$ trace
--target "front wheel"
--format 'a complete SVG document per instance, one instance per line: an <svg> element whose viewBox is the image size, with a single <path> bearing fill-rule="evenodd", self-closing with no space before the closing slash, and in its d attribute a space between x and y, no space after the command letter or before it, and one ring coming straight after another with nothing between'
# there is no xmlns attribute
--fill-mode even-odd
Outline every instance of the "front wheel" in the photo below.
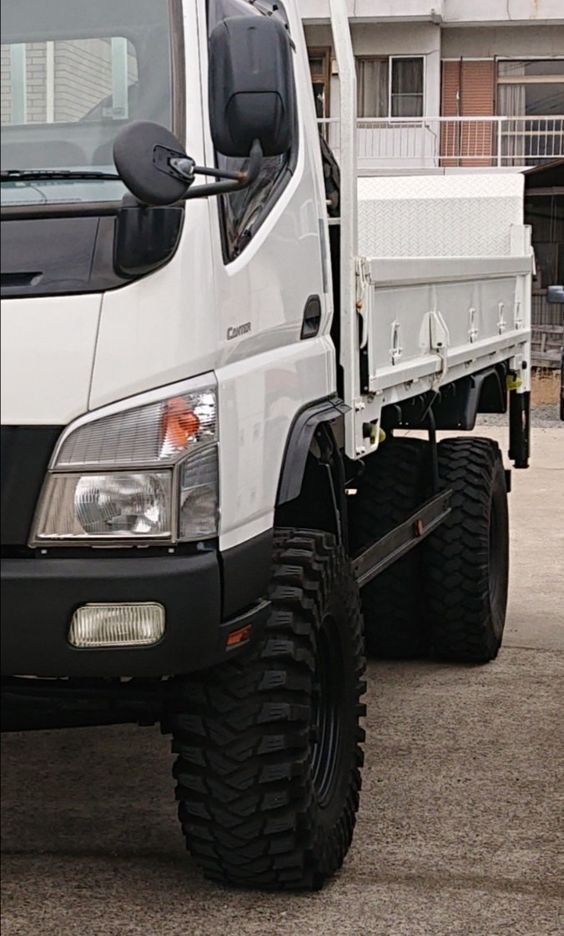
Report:
<svg viewBox="0 0 564 936"><path fill-rule="evenodd" d="M359 801L362 730L358 722L365 711L362 703L364 663L359 595L349 562L333 536L320 532L281 530L275 535L275 557L270 593L271 609L265 632L250 654L202 675L178 681L171 721L180 818L189 851L209 878L236 885L266 889L316 889L340 867L350 845Z"/></svg>

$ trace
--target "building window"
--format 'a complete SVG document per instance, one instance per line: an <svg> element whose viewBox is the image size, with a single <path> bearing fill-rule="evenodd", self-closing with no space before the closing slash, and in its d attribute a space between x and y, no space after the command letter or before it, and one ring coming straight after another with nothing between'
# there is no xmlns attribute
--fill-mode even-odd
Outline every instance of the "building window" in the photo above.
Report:
<svg viewBox="0 0 564 936"><path fill-rule="evenodd" d="M503 116L555 116L564 114L564 59L554 59L550 60L514 61L498 61L498 81L497 112Z"/></svg>
<svg viewBox="0 0 564 936"><path fill-rule="evenodd" d="M358 116L368 118L388 117L389 113L389 64L387 59L367 58L358 58L357 63L357 98Z"/></svg>
<svg viewBox="0 0 564 936"><path fill-rule="evenodd" d="M424 57L393 56L388 58L357 58L358 116L366 118L407 117L418 117L423 115L424 77Z"/></svg>
<svg viewBox="0 0 564 936"><path fill-rule="evenodd" d="M391 80L390 111L392 117L418 117L423 115L423 58L419 57L391 58L390 63Z"/></svg>
<svg viewBox="0 0 564 936"><path fill-rule="evenodd" d="M309 63L317 117L321 119L329 117L330 109L329 103L330 99L330 48L325 48L317 49L313 48L308 50L309 56Z"/></svg>
<svg viewBox="0 0 564 936"><path fill-rule="evenodd" d="M563 153L564 105L564 59L547 60L513 61L499 61L497 81L497 114L508 119L502 123L500 145L501 156L505 165L532 165L540 159L561 157Z"/></svg>

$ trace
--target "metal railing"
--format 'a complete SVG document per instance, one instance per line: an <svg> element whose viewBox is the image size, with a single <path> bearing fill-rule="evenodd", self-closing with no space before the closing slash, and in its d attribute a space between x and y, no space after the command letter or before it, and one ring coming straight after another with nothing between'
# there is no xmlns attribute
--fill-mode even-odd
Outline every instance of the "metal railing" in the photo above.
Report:
<svg viewBox="0 0 564 936"><path fill-rule="evenodd" d="M357 120L357 153L359 169L370 171L398 167L415 168L466 167L516 167L533 165L564 156L564 115L558 116L513 117L498 116L484 117L361 118ZM340 147L339 121L333 117L319 120L325 138L338 158Z"/></svg>

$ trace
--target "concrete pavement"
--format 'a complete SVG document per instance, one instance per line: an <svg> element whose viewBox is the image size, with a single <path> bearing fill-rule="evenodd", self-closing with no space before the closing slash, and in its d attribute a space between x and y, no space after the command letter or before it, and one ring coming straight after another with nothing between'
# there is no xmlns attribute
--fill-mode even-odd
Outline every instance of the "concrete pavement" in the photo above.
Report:
<svg viewBox="0 0 564 936"><path fill-rule="evenodd" d="M561 428L534 430L534 468L514 475L512 502L512 592L504 647L497 661L484 667L447 666L432 662L370 664L366 760L362 808L354 843L342 873L319 894L295 896L234 892L204 882L184 851L175 816L168 741L154 729L110 728L9 735L3 737L3 936L80 936L138 934L198 936L277 936L285 933L297 936L475 936L556 936L564 931L563 862L564 769L562 719L564 676L564 433ZM504 430L488 429L481 433L501 436Z"/></svg>

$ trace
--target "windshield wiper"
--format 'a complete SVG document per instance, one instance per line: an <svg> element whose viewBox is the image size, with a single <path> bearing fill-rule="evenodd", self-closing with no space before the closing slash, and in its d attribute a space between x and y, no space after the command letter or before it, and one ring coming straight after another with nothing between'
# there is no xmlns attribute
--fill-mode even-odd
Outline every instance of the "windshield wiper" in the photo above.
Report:
<svg viewBox="0 0 564 936"><path fill-rule="evenodd" d="M21 181L74 180L120 180L120 176L116 173L112 173L93 170L34 169L9 169L0 172L0 181Z"/></svg>

